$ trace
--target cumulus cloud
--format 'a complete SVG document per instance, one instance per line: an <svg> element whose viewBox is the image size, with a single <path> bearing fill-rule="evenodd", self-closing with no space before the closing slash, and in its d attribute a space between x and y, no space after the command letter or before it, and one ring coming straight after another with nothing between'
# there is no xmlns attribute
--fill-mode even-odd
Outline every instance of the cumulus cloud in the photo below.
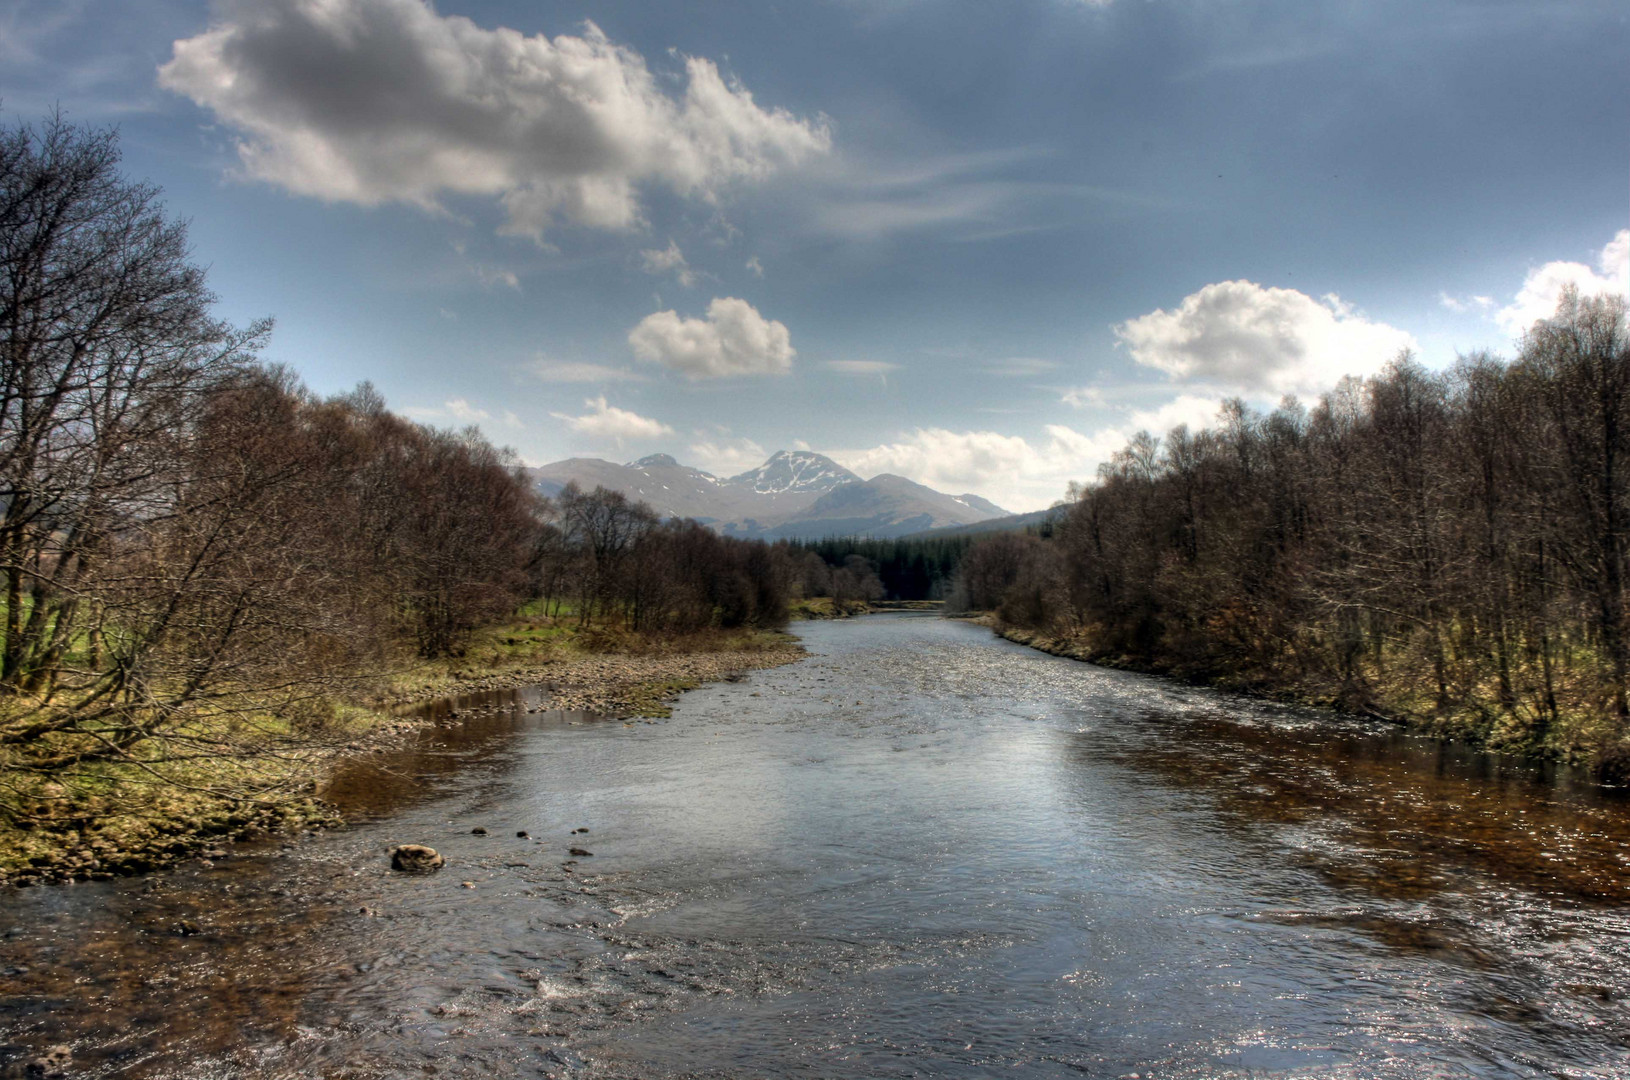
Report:
<svg viewBox="0 0 1630 1080"><path fill-rule="evenodd" d="M894 473L945 491L958 492L1001 475L1016 473L1025 467L1034 452L1024 438L990 431L956 432L940 428L919 428L897 441L858 451L835 451L832 456L857 474L868 477L881 473Z"/></svg>
<svg viewBox="0 0 1630 1080"><path fill-rule="evenodd" d="M1522 287L1512 302L1495 313L1496 323L1512 337L1520 336L1536 322L1554 316L1559 297L1564 288L1571 285L1583 296L1610 294L1630 297L1630 229L1623 229L1599 253L1595 269L1579 262L1554 261L1529 271Z"/></svg>
<svg viewBox="0 0 1630 1080"><path fill-rule="evenodd" d="M584 401L590 412L581 416L556 413L550 414L563 421L573 432L601 440L611 440L620 445L625 441L646 440L674 434L673 429L664 423L608 404L604 395Z"/></svg>
<svg viewBox="0 0 1630 1080"><path fill-rule="evenodd" d="M671 239L666 249L651 249L641 251L642 268L647 274L660 275L673 273L678 284L687 288L692 287L696 281L696 276L676 242Z"/></svg>
<svg viewBox="0 0 1630 1080"><path fill-rule="evenodd" d="M596 363L584 362L553 361L541 357L525 367L528 372L541 381L553 383L603 383L645 380L645 376L635 371Z"/></svg>
<svg viewBox="0 0 1630 1080"><path fill-rule="evenodd" d="M892 442L861 450L828 450L830 456L864 478L891 472L951 494L974 492L1014 512L1043 508L1064 497L1070 481L1090 480L1098 462L1120 447L1119 441L1100 450L1092 439L1062 425L1047 425L1045 439L1034 442L1019 436L990 431L955 431L939 428L918 428Z"/></svg>
<svg viewBox="0 0 1630 1080"><path fill-rule="evenodd" d="M1363 318L1333 293L1319 301L1296 290L1260 286L1249 281L1229 281L1208 285L1187 297L1173 311L1158 310L1115 326L1115 332L1137 362L1184 381L1208 384L1249 395L1316 394L1334 384L1342 375L1366 375L1376 371L1401 351L1417 347L1413 337L1405 331Z"/></svg>
<svg viewBox="0 0 1630 1080"><path fill-rule="evenodd" d="M790 371L795 354L787 327L779 321L765 319L745 300L727 297L713 299L704 319L682 317L672 310L654 313L640 322L628 335L630 345L639 360L661 364L692 379L744 375L782 374Z"/></svg>
<svg viewBox="0 0 1630 1080"><path fill-rule="evenodd" d="M1061 424L1044 425L1041 438L1032 439L990 431L954 431L938 428L919 428L884 444L866 449L827 451L831 457L865 478L884 472L894 473L949 493L974 492L1016 513L1043 508L1065 497L1069 484L1093 480L1099 465L1107 461L1141 429L1160 435L1181 424L1195 431L1212 425L1217 418L1222 399L1185 393L1157 407L1126 412L1118 421L1087 433Z"/></svg>
<svg viewBox="0 0 1630 1080"><path fill-rule="evenodd" d="M761 445L747 437L732 438L727 434L696 432L697 441L688 447L690 460L706 471L718 476L736 475L763 464L770 455Z"/></svg>
<svg viewBox="0 0 1630 1080"><path fill-rule="evenodd" d="M728 183L762 177L829 150L830 132L824 118L809 120L757 104L748 89L726 80L707 58L686 57L684 93L671 97L639 52L613 43L590 22L581 36L527 36L508 28L484 29L466 17L438 15L426 0L223 0L208 31L174 43L172 59L158 70L160 86L190 98L242 135L238 147L243 174L305 196L370 205L397 201L437 210L445 193L498 197L508 214L504 231L538 238L558 222L623 230L643 223L639 188L659 184L685 197L713 201Z"/></svg>

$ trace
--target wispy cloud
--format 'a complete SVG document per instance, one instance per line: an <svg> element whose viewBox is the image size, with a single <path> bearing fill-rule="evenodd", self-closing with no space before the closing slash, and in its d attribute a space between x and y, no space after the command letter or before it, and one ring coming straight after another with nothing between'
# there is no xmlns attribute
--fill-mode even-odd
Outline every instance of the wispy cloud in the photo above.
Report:
<svg viewBox="0 0 1630 1080"><path fill-rule="evenodd" d="M868 360L834 360L826 362L825 367L843 374L856 375L884 375L901 369L899 364L884 361Z"/></svg>
<svg viewBox="0 0 1630 1080"><path fill-rule="evenodd" d="M640 251L642 269L646 274L659 275L672 274L677 283L683 287L693 287L696 282L696 276L677 243L671 239L665 249L649 249Z"/></svg>
<svg viewBox="0 0 1630 1080"><path fill-rule="evenodd" d="M532 376L542 381L552 383L585 383L589 384L645 381L646 376L634 370L587 362L553 361L541 357L526 366L525 370Z"/></svg>
<svg viewBox="0 0 1630 1080"><path fill-rule="evenodd" d="M1034 377L1056 370L1062 366L1059 361L1033 357L1008 357L991 362L984 369L987 373L1004 377Z"/></svg>

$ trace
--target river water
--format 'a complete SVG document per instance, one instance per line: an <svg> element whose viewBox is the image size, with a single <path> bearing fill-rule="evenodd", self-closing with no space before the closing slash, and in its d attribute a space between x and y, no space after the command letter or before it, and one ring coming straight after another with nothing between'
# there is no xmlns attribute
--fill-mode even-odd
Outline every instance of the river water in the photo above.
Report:
<svg viewBox="0 0 1630 1080"><path fill-rule="evenodd" d="M1630 803L1568 774L1543 774L1369 725L1040 655L966 624L902 614L799 626L810 660L686 694L668 721L627 723L541 710L535 692L458 701L462 717L339 777L327 794L360 823L326 836L240 847L233 858L152 878L0 893L0 1039L12 1054L70 1042L76 1075L152 1077L1333 1077L1630 1077ZM393 875L383 852L399 842L431 843L450 859L434 877Z"/></svg>

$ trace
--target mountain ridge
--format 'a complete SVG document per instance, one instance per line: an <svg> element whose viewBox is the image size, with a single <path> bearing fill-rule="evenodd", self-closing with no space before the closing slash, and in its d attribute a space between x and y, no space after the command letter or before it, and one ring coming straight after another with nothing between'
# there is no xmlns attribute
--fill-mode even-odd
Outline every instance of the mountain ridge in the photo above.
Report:
<svg viewBox="0 0 1630 1080"><path fill-rule="evenodd" d="M814 539L845 534L889 538L937 528L967 525L1008 514L993 502L973 494L952 495L886 472L866 480L824 455L808 450L778 450L759 466L725 479L684 464L669 454L652 454L622 465L596 458L571 458L528 469L532 481L543 495L556 495L571 481L585 488L604 487L650 505L661 517L690 517L730 536Z"/></svg>

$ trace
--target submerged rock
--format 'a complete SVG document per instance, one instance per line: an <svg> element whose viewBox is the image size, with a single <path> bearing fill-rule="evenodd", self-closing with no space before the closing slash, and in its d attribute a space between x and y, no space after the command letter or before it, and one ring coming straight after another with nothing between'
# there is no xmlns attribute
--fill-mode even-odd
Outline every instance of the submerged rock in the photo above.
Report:
<svg viewBox="0 0 1630 1080"><path fill-rule="evenodd" d="M416 844L406 844L391 848L389 854L393 870L412 873L425 873L437 871L445 864L445 858L433 848Z"/></svg>
<svg viewBox="0 0 1630 1080"><path fill-rule="evenodd" d="M488 831L484 826L477 826L471 829L471 835L487 835Z"/></svg>
<svg viewBox="0 0 1630 1080"><path fill-rule="evenodd" d="M27 1063L24 1075L31 1077L56 1078L67 1076L72 1060L71 1048L63 1043L48 1048L43 1054Z"/></svg>
<svg viewBox="0 0 1630 1080"><path fill-rule="evenodd" d="M573 847L569 849L569 855L576 857L592 857L593 853L580 847Z"/></svg>

